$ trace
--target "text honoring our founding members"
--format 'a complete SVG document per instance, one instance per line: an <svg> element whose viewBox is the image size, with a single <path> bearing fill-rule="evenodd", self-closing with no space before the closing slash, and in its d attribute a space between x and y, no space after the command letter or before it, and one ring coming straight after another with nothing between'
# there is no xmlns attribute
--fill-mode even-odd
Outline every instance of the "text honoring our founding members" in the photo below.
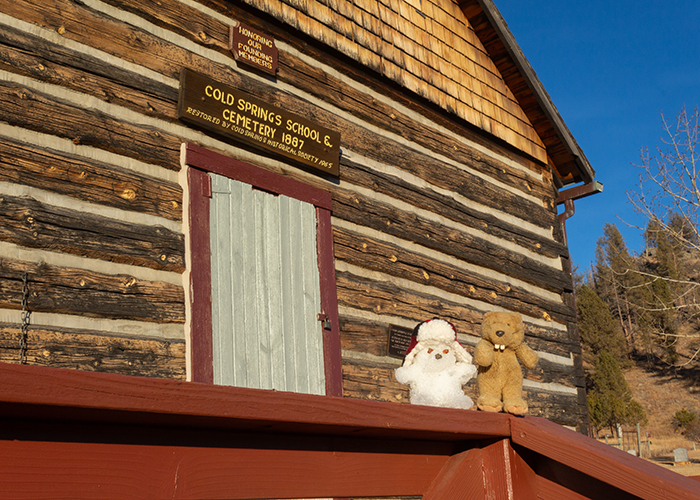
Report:
<svg viewBox="0 0 700 500"><path fill-rule="evenodd" d="M304 146L313 143L330 149L334 146L329 135L322 134L316 129L293 119L285 118L276 112L228 92L223 91L211 85L207 85L204 90L205 95L227 106L223 109L220 118L191 107L187 107L186 113L203 120L246 137L252 140L295 156L322 167L332 169L333 164L315 155L303 151Z"/></svg>

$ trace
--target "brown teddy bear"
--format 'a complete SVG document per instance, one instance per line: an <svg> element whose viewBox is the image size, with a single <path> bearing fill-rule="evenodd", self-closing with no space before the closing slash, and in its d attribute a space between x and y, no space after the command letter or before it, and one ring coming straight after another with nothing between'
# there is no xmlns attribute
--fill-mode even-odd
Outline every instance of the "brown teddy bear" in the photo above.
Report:
<svg viewBox="0 0 700 500"><path fill-rule="evenodd" d="M477 383L479 391L477 406L480 410L494 412L504 411L512 414L521 415L526 413L528 409L527 403L522 397L522 371L518 360L528 368L534 368L538 360L537 354L524 343L524 329L521 314L506 312L489 312L484 315L482 326L482 338L477 345L474 354L474 362L478 365Z"/></svg>

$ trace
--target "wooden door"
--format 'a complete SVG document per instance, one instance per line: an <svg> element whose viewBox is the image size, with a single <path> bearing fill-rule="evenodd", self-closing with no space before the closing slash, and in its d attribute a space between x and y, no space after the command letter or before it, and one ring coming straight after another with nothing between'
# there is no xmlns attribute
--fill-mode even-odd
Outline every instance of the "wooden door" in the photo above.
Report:
<svg viewBox="0 0 700 500"><path fill-rule="evenodd" d="M284 195L277 195L255 189L251 185L211 172L212 193L210 217L213 366L215 384L319 394L325 394L325 385L322 329L316 315L322 310L317 253L316 209L313 205Z"/></svg>

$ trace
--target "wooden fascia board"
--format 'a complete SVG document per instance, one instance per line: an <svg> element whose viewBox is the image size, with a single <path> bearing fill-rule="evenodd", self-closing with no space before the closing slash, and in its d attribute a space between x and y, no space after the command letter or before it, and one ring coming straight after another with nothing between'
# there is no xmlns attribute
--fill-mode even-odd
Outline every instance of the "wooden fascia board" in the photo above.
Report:
<svg viewBox="0 0 700 500"><path fill-rule="evenodd" d="M460 6L504 79L547 148L548 156L553 160L556 171L563 185L580 182L589 183L595 176L595 172L569 130L540 81L515 40L506 23L492 0L462 0Z"/></svg>

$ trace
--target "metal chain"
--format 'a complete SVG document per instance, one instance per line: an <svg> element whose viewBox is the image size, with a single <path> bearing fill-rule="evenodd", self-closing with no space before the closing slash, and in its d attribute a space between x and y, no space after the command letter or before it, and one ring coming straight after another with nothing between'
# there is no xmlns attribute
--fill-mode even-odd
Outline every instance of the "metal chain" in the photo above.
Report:
<svg viewBox="0 0 700 500"><path fill-rule="evenodd" d="M20 364L26 364L27 341L27 337L31 313L28 309L28 298L29 294L28 279L28 273L24 272L22 276L22 281L23 285L22 290L22 299L21 303L22 307L21 320L19 359Z"/></svg>

